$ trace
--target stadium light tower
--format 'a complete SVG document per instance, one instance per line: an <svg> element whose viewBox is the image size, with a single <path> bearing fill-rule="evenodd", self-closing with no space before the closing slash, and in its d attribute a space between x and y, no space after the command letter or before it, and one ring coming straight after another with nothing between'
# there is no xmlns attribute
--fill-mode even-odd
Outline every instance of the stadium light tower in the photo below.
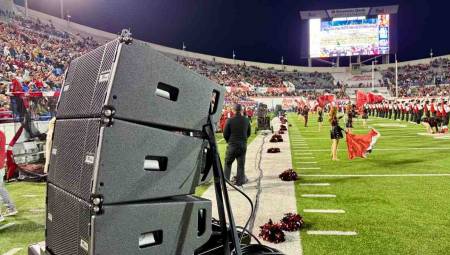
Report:
<svg viewBox="0 0 450 255"><path fill-rule="evenodd" d="M281 65L284 65L284 57L282 55L281 60Z"/></svg>
<svg viewBox="0 0 450 255"><path fill-rule="evenodd" d="M182 50L185 51L186 50L186 46L184 42L182 42Z"/></svg>

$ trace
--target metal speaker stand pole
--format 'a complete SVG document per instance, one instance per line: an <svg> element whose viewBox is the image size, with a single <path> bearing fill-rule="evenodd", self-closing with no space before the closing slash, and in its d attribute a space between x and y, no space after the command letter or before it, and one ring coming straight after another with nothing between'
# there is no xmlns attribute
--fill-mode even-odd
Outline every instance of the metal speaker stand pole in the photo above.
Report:
<svg viewBox="0 0 450 255"><path fill-rule="evenodd" d="M226 186L225 177L224 177L221 163L217 147L217 144L214 133L214 128L212 122L211 116L209 114L207 127L206 132L210 146L212 157L213 157L212 162L215 190L217 202L219 218L220 223L222 228L222 232L224 243L224 254L227 255L231 254L229 243L229 236L228 236L225 212L225 208L227 213L231 235L231 242L234 247L234 255L242 255L239 239L236 228L228 194Z"/></svg>

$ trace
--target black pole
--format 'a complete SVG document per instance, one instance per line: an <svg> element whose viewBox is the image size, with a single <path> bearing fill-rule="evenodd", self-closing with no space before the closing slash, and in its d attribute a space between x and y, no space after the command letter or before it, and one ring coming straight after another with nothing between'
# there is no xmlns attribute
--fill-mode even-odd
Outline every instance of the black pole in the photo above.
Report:
<svg viewBox="0 0 450 255"><path fill-rule="evenodd" d="M222 229L222 234L224 242L224 254L227 255L231 254L230 249L229 242L229 238L225 213L225 206L227 211L231 234L231 241L235 249L235 255L242 255L239 239L236 228L227 190L226 186L225 177L224 177L221 163L217 147L217 144L214 133L214 129L211 118L209 114L207 128L206 132L210 146L211 152L213 159L212 163L214 179L215 190L220 224Z"/></svg>
<svg viewBox="0 0 450 255"><path fill-rule="evenodd" d="M210 149L212 153L213 159L212 165L213 171L216 200L220 224L222 232L223 246L224 255L228 255L231 254L229 244L229 238L227 228L223 196L222 197L221 178L221 174L219 169L216 163L215 156L217 153L217 146L214 134L214 130L211 121L210 116L208 119L207 129L205 130L207 135L208 141L210 145Z"/></svg>

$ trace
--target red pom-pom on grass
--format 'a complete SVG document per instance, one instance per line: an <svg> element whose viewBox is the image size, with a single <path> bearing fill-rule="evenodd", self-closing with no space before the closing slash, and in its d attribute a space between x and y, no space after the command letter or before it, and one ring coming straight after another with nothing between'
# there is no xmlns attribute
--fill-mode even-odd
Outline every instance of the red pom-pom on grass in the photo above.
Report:
<svg viewBox="0 0 450 255"><path fill-rule="evenodd" d="M272 143L283 142L283 139L281 135L279 134L275 134L271 137L270 142Z"/></svg>
<svg viewBox="0 0 450 255"><path fill-rule="evenodd" d="M279 178L284 181L296 181L298 178L298 176L296 172L292 169L287 169L289 170L286 170L279 175Z"/></svg>
<svg viewBox="0 0 450 255"><path fill-rule="evenodd" d="M276 223L276 224L273 223L271 219L270 218L269 222L260 227L260 232L259 237L260 237L264 240L273 243L280 243L285 241L285 235L281 227L281 224Z"/></svg>
<svg viewBox="0 0 450 255"><path fill-rule="evenodd" d="M303 219L299 214L293 213L288 213L281 219L280 223L282 230L292 232L292 231L296 231L300 229L304 223Z"/></svg>
<svg viewBox="0 0 450 255"><path fill-rule="evenodd" d="M280 153L281 152L280 148L269 148L267 151L267 153Z"/></svg>

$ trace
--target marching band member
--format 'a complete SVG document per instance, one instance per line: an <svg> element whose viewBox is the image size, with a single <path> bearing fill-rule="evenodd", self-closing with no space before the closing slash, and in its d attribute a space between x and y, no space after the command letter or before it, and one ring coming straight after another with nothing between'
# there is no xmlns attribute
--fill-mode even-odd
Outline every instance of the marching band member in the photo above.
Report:
<svg viewBox="0 0 450 255"><path fill-rule="evenodd" d="M346 124L346 132L347 132L351 133L353 126L353 117L356 117L353 115L355 115L351 104L348 104L346 108L347 119Z"/></svg>
<svg viewBox="0 0 450 255"><path fill-rule="evenodd" d="M318 122L319 132L321 131L323 124L323 110L319 105L317 108L318 118Z"/></svg>
<svg viewBox="0 0 450 255"><path fill-rule="evenodd" d="M444 133L448 133L448 126L450 119L450 106L448 101L446 99L444 102L444 106L443 106L445 114L443 126L443 131Z"/></svg>
<svg viewBox="0 0 450 255"><path fill-rule="evenodd" d="M409 121L410 110L410 106L409 102L405 102L405 121L409 122L407 121Z"/></svg>
<svg viewBox="0 0 450 255"><path fill-rule="evenodd" d="M393 102L391 101L389 101L388 105L389 115L389 119L392 119L393 109Z"/></svg>
<svg viewBox="0 0 450 255"><path fill-rule="evenodd" d="M431 115L432 117L436 117L437 113L436 115L436 108L435 99L432 99L430 107Z"/></svg>
<svg viewBox="0 0 450 255"><path fill-rule="evenodd" d="M401 111L401 121L404 121L405 119L405 114L406 110L405 106L403 102L401 102L400 104L399 102L399 106Z"/></svg>
<svg viewBox="0 0 450 255"><path fill-rule="evenodd" d="M427 99L424 104L424 108L423 106L424 112L426 117L429 118L431 116L430 111L429 101Z"/></svg>
<svg viewBox="0 0 450 255"><path fill-rule="evenodd" d="M363 119L363 127L366 128L367 126L367 120L369 115L370 109L368 104L366 103L363 108L362 121Z"/></svg>

